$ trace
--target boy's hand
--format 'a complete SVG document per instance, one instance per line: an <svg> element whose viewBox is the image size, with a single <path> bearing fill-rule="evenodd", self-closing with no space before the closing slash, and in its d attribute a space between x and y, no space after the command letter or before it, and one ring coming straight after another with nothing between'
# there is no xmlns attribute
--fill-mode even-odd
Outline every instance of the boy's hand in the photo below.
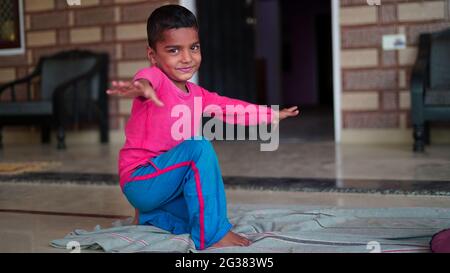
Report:
<svg viewBox="0 0 450 273"><path fill-rule="evenodd" d="M289 117L294 117L298 115L299 113L298 107L296 106L292 107L283 109L280 111L275 111L275 116L272 121L272 122L275 126L275 128L277 127L280 121Z"/></svg>
<svg viewBox="0 0 450 273"><path fill-rule="evenodd" d="M298 115L299 113L298 107L297 106L293 106L295 107L286 108L280 111L279 114L279 119L280 121L286 118L290 117L294 117Z"/></svg>
<svg viewBox="0 0 450 273"><path fill-rule="evenodd" d="M133 98L141 96L151 100L158 106L162 107L164 105L160 99L157 96L154 89L150 85L147 81L137 81L131 82L125 81L127 82L119 81L120 82L112 81L112 88L106 91L108 95L113 95L121 97Z"/></svg>

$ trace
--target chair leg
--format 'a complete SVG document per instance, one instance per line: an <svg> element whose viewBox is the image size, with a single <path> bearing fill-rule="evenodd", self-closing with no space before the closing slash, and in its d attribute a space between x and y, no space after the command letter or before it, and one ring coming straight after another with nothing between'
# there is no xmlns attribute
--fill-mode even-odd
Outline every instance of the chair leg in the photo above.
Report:
<svg viewBox="0 0 450 273"><path fill-rule="evenodd" d="M51 131L51 127L47 125L43 125L41 128L41 142L45 144L46 144L50 143L51 135L50 136Z"/></svg>
<svg viewBox="0 0 450 273"><path fill-rule="evenodd" d="M101 143L108 143L109 141L109 132L108 119L104 116L103 115L100 119L100 137Z"/></svg>
<svg viewBox="0 0 450 273"><path fill-rule="evenodd" d="M2 127L0 127L0 150L3 149L3 140Z"/></svg>
<svg viewBox="0 0 450 273"><path fill-rule="evenodd" d="M424 126L424 139L425 145L430 145L430 123L428 122L426 122Z"/></svg>
<svg viewBox="0 0 450 273"><path fill-rule="evenodd" d="M62 149L66 149L65 140L65 133L63 125L58 127L57 138L57 149L62 150Z"/></svg>
<svg viewBox="0 0 450 273"><path fill-rule="evenodd" d="M413 146L414 152L424 152L425 140L424 126L423 124L421 125L414 125L414 148Z"/></svg>

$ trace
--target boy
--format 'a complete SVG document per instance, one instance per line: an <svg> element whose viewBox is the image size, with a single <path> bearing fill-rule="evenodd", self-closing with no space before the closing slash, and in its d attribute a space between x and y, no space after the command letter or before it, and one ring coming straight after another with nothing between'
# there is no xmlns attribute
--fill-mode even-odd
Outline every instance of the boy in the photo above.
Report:
<svg viewBox="0 0 450 273"><path fill-rule="evenodd" d="M250 244L249 240L231 231L232 226L227 218L225 192L217 157L211 144L205 139L176 140L173 136L172 128L176 120L171 114L172 108L181 105L194 109L194 99L202 98L202 112L207 112L208 106L217 105L226 112L226 105L254 106L246 102L221 96L206 90L188 81L200 67L201 60L200 43L198 35L198 26L195 16L186 8L176 5L166 5L155 10L148 19L147 30L149 46L147 52L152 67L139 70L132 82L113 82L113 88L107 94L134 98L132 112L125 130L126 142L119 155L119 165L120 185L126 197L136 210L137 224L150 224L175 234L189 233L197 249L205 249L209 247L246 246ZM260 107L258 112L248 115L266 115L267 123L298 115L297 106L277 112L267 107ZM195 117L190 119L193 129L190 138L196 135L201 119ZM247 120L242 123L246 125L252 124Z"/></svg>

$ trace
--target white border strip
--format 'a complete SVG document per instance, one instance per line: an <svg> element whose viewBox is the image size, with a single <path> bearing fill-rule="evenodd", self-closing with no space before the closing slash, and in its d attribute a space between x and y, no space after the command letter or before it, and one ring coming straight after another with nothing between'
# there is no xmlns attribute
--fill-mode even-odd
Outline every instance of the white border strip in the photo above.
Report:
<svg viewBox="0 0 450 273"><path fill-rule="evenodd" d="M188 9L193 13L196 15L197 15L196 2L196 0L179 0L179 5L183 6Z"/></svg>
<svg viewBox="0 0 450 273"><path fill-rule="evenodd" d="M183 6L188 9L195 15L197 15L196 0L179 0L179 5ZM190 81L196 84L198 84L199 83L198 74L197 72L192 78Z"/></svg>
<svg viewBox="0 0 450 273"><path fill-rule="evenodd" d="M8 49L0 50L0 56L20 55L25 53L25 37L24 32L25 34L24 21L24 17L23 0L19 0L19 19L20 27L19 32L20 30L21 43L20 48L12 49Z"/></svg>
<svg viewBox="0 0 450 273"><path fill-rule="evenodd" d="M333 86L334 108L334 119L335 143L340 143L341 141L342 126L341 109L342 80L341 69L341 46L340 23L340 0L332 0L332 28L333 50Z"/></svg>

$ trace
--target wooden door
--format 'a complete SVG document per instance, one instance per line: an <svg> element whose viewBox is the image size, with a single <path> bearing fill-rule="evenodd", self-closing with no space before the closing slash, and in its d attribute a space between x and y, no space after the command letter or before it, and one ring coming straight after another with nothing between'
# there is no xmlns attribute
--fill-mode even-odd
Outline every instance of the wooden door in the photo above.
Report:
<svg viewBox="0 0 450 273"><path fill-rule="evenodd" d="M200 29L200 37L202 48L202 54L203 60L199 75L200 85L209 90L218 92L219 94L252 102L256 102L257 96L255 88L255 35L254 0L197 0L197 10Z"/></svg>

